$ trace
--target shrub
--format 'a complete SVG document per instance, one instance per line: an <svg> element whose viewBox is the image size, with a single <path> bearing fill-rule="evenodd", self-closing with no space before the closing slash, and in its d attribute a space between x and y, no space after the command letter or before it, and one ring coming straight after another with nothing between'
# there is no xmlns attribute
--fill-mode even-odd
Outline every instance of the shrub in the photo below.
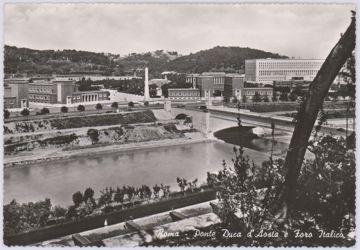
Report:
<svg viewBox="0 0 360 250"><path fill-rule="evenodd" d="M74 204L77 208L83 201L83 194L79 191L75 193L74 193L72 197L72 199L74 203Z"/></svg>
<svg viewBox="0 0 360 250"><path fill-rule="evenodd" d="M103 107L102 106L100 103L97 103L95 107L97 111L98 110L102 110Z"/></svg>
<svg viewBox="0 0 360 250"><path fill-rule="evenodd" d="M134 101L133 103L132 101L128 103L128 107L134 107L135 106Z"/></svg>
<svg viewBox="0 0 360 250"><path fill-rule="evenodd" d="M113 102L111 106L112 108L117 109L118 109L118 103L117 102Z"/></svg>
<svg viewBox="0 0 360 250"><path fill-rule="evenodd" d="M93 143L97 143L99 140L99 133L97 129L89 129L87 132L87 134L90 138L92 142Z"/></svg>
<svg viewBox="0 0 360 250"><path fill-rule="evenodd" d="M50 112L48 108L44 107L45 108L41 109L40 114L43 115L51 113Z"/></svg>
<svg viewBox="0 0 360 250"><path fill-rule="evenodd" d="M29 116L30 112L28 109L24 108L21 112L21 115L25 116Z"/></svg>
<svg viewBox="0 0 360 250"><path fill-rule="evenodd" d="M77 110L81 112L85 111L85 107L83 105L79 105L77 108Z"/></svg>
<svg viewBox="0 0 360 250"><path fill-rule="evenodd" d="M10 113L6 108L4 111L4 118L7 119L10 117Z"/></svg>
<svg viewBox="0 0 360 250"><path fill-rule="evenodd" d="M60 110L62 113L67 113L68 111L68 107L64 106L62 106Z"/></svg>

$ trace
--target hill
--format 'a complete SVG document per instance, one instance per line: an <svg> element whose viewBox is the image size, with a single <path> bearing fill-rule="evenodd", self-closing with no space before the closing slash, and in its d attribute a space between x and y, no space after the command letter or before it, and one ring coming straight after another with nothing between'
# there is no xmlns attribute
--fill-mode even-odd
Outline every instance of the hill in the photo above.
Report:
<svg viewBox="0 0 360 250"><path fill-rule="evenodd" d="M208 50L203 50L196 53L185 56L183 56L171 61L165 65L165 70L171 70L179 72L196 73L200 73L210 71L238 72L244 69L245 59L272 58L288 58L288 57L260 50L248 48L236 47L222 47L218 46Z"/></svg>
<svg viewBox="0 0 360 250"><path fill-rule="evenodd" d="M263 58L285 58L287 57L255 49L235 47L217 47L207 50L203 50L196 53L184 56L180 56L177 52L158 50L154 52L140 53L133 53L122 57L116 54L71 50L37 50L5 45L4 70L5 74L20 74L27 73L28 75L37 74L68 74L72 73L113 75L122 75L131 74L135 71L140 73L145 65L149 66L150 79L160 77L163 71L173 71L185 73L200 73L210 71L238 72L244 69L244 63L245 59Z"/></svg>

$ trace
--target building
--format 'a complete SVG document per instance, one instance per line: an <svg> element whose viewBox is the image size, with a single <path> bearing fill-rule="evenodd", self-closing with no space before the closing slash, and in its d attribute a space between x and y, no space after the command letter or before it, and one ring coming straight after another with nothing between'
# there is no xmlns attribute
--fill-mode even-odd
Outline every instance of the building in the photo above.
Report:
<svg viewBox="0 0 360 250"><path fill-rule="evenodd" d="M11 93L11 87L7 86L4 86L4 108L7 109L17 108L17 106L16 97L12 96Z"/></svg>
<svg viewBox="0 0 360 250"><path fill-rule="evenodd" d="M290 80L288 81L274 81L273 85L274 89L280 90L281 89L288 89L289 91L289 92L296 88L300 88L302 90L306 90L306 92L309 88L311 81L302 81Z"/></svg>
<svg viewBox="0 0 360 250"><path fill-rule="evenodd" d="M57 88L55 84L53 82L49 81L37 81L35 82L29 83L28 92L28 96L29 102L38 103L47 103L52 104L57 103Z"/></svg>
<svg viewBox="0 0 360 250"><path fill-rule="evenodd" d="M6 97L6 104L9 108L9 106L16 108L23 108L28 107L28 90L29 78L10 78L4 80L4 85L6 88L4 89L5 93L4 92L4 97Z"/></svg>
<svg viewBox="0 0 360 250"><path fill-rule="evenodd" d="M197 78L198 76L199 78L200 74L187 74L185 79L186 83L188 83L192 85L194 89L195 87L196 89Z"/></svg>
<svg viewBox="0 0 360 250"><path fill-rule="evenodd" d="M78 103L97 102L110 100L110 93L107 91L85 91L83 92L76 92L72 94L71 99L72 100L68 99L68 103Z"/></svg>
<svg viewBox="0 0 360 250"><path fill-rule="evenodd" d="M202 74L196 78L196 84L197 88L199 88L201 96L202 97L208 98L218 96L223 96L225 78L226 74L224 73L216 73L212 74L207 72Z"/></svg>
<svg viewBox="0 0 360 250"><path fill-rule="evenodd" d="M243 99L242 98L244 86L244 76L239 75L233 76L232 76L229 75L225 77L224 86L224 96L229 97L227 98L235 97L239 100Z"/></svg>
<svg viewBox="0 0 360 250"><path fill-rule="evenodd" d="M37 103L60 104L85 103L97 102L102 101L109 100L110 93L107 91L90 91L78 92L77 86L73 80L61 80L55 79L51 81L38 81L29 83L29 95L28 93L29 102Z"/></svg>
<svg viewBox="0 0 360 250"><path fill-rule="evenodd" d="M273 59L259 59L245 60L245 81L268 84L273 84L273 81L300 80L312 81L323 64L324 60L320 59Z"/></svg>
<svg viewBox="0 0 360 250"><path fill-rule="evenodd" d="M269 87L255 87L253 88L244 88L243 91L242 99L240 100L244 100L244 97L247 102L252 101L257 92L259 94L262 100L266 95L270 102L273 96L273 88Z"/></svg>
<svg viewBox="0 0 360 250"><path fill-rule="evenodd" d="M183 101L188 100L200 100L200 93L199 89L187 88L183 89L185 88L180 89L168 89L168 99L171 100L179 100Z"/></svg>

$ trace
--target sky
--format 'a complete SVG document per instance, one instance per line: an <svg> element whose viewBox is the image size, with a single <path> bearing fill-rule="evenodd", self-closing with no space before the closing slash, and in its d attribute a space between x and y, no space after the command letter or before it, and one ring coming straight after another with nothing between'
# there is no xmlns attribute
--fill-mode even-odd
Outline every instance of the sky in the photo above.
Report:
<svg viewBox="0 0 360 250"><path fill-rule="evenodd" d="M297 58L325 58L349 25L351 20L350 10L354 10L356 6L349 4L193 4L40 4L16 4L6 3L4 9L4 43L8 45L38 49L72 49L125 55L134 52L139 53L158 50L176 51L184 55L218 46L234 46L254 48Z"/></svg>

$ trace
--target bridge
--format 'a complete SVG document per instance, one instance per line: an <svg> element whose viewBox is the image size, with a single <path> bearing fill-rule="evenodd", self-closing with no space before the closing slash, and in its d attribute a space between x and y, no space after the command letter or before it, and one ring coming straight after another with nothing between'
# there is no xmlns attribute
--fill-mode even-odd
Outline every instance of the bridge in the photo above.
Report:
<svg viewBox="0 0 360 250"><path fill-rule="evenodd" d="M179 116L188 116L192 118L193 127L206 134L210 134L223 129L235 126L237 126L237 119L239 115L239 111L237 109L222 107L212 106L208 108L208 112L204 112L202 109L192 107L172 108L171 112L175 117ZM275 128L289 132L293 132L295 124L292 117L279 116L272 114L250 112L246 110L240 110L240 117L242 124L252 126L271 129L271 122L275 123ZM345 131L338 131L336 128L323 125L320 132L326 133L330 133L342 136L345 136Z"/></svg>

